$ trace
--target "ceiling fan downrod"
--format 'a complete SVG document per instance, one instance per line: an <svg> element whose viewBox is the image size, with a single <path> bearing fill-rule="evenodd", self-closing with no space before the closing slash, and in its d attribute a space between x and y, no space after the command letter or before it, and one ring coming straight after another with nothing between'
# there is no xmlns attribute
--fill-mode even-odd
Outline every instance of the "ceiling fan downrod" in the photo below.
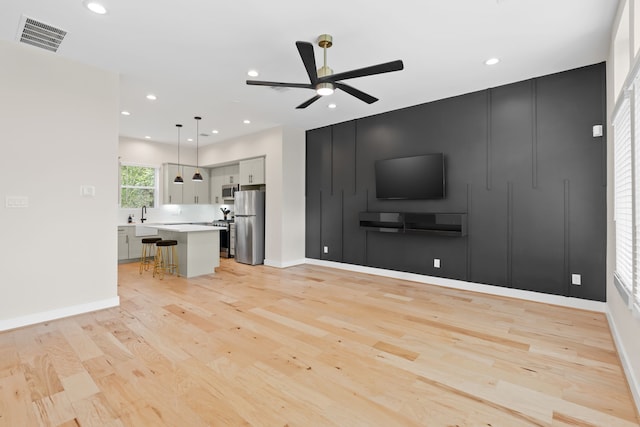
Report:
<svg viewBox="0 0 640 427"><path fill-rule="evenodd" d="M318 37L318 44L323 50L324 61L322 67L318 69L318 77L320 78L332 75L334 70L327 66L327 49L332 46L332 36L328 34L323 34ZM334 91L334 84L326 82L324 83L318 83L316 86L317 93L322 96L331 95Z"/></svg>

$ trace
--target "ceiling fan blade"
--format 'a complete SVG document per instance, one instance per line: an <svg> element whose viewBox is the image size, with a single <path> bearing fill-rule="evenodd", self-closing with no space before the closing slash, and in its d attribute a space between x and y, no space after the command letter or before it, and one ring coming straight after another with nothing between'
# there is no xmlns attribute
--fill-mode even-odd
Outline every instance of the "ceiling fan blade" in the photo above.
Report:
<svg viewBox="0 0 640 427"><path fill-rule="evenodd" d="M360 77L385 73L389 72L398 71L403 69L403 62L399 60L367 67L335 74L319 79L320 82L334 82L339 80L343 80Z"/></svg>
<svg viewBox="0 0 640 427"><path fill-rule="evenodd" d="M297 41L296 45L306 70L312 84L316 83L318 79L315 58L312 44L307 42Z"/></svg>
<svg viewBox="0 0 640 427"><path fill-rule="evenodd" d="M296 109L302 109L307 107L322 97L323 96L317 95L313 97L296 107Z"/></svg>
<svg viewBox="0 0 640 427"><path fill-rule="evenodd" d="M246 83L247 85L270 86L282 87L299 88L305 88L314 89L313 85L307 83L303 84L295 83L291 83L275 82L265 81L247 80Z"/></svg>
<svg viewBox="0 0 640 427"><path fill-rule="evenodd" d="M379 100L378 99L351 86L347 85L343 83L335 82L334 84L336 88L338 88L363 101L367 103L367 104L371 104Z"/></svg>

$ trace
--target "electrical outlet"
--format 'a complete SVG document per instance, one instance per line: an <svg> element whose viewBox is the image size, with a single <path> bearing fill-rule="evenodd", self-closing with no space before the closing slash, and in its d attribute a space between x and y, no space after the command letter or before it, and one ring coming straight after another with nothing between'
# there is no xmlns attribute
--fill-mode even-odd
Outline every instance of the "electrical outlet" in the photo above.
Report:
<svg viewBox="0 0 640 427"><path fill-rule="evenodd" d="M581 284L581 275L579 274L572 274L571 277L571 281L572 285L575 285L580 286Z"/></svg>
<svg viewBox="0 0 640 427"><path fill-rule="evenodd" d="M329 253L329 249L328 246L324 246L323 248L323 252L324 254L328 254Z"/></svg>
<svg viewBox="0 0 640 427"><path fill-rule="evenodd" d="M434 266L434 268L440 268L441 264L440 263L440 259L434 258L433 264Z"/></svg>

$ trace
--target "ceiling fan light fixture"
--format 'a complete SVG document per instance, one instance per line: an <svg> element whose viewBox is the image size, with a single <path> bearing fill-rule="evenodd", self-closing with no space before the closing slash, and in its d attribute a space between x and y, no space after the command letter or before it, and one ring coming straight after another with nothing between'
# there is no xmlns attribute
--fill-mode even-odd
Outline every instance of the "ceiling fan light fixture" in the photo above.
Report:
<svg viewBox="0 0 640 427"><path fill-rule="evenodd" d="M334 87L332 83L320 83L316 85L316 93L321 96L326 96L330 95L334 93Z"/></svg>

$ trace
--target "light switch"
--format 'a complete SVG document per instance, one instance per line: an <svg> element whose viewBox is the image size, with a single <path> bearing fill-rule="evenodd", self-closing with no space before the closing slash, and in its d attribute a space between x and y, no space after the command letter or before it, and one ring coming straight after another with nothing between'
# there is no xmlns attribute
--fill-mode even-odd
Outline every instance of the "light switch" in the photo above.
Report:
<svg viewBox="0 0 640 427"><path fill-rule="evenodd" d="M95 186L87 185L82 185L81 188L81 193L82 197L95 197Z"/></svg>
<svg viewBox="0 0 640 427"><path fill-rule="evenodd" d="M27 196L6 196L6 207L9 208L27 208L29 205L29 200Z"/></svg>
<svg viewBox="0 0 640 427"><path fill-rule="evenodd" d="M572 274L571 277L571 281L572 285L576 285L580 286L581 284L581 275L579 274Z"/></svg>
<svg viewBox="0 0 640 427"><path fill-rule="evenodd" d="M603 126L601 125L594 125L592 128L592 133L593 137L602 137L603 135Z"/></svg>
<svg viewBox="0 0 640 427"><path fill-rule="evenodd" d="M440 259L436 259L438 258L434 259L434 268L440 268Z"/></svg>
<svg viewBox="0 0 640 427"><path fill-rule="evenodd" d="M323 249L323 253L328 254L329 252L328 246L324 246Z"/></svg>

